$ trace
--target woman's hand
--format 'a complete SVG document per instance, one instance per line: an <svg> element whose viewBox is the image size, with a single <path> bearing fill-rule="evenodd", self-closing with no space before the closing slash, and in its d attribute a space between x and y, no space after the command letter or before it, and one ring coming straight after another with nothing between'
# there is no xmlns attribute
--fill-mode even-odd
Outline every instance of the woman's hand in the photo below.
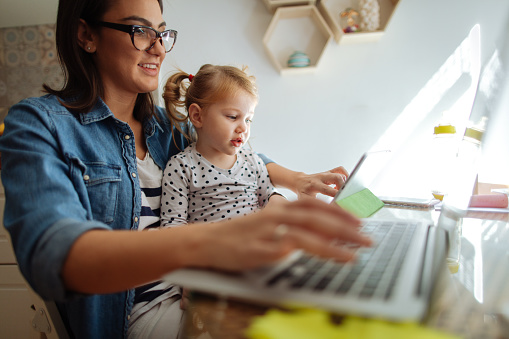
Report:
<svg viewBox="0 0 509 339"><path fill-rule="evenodd" d="M184 267L204 267L223 270L238 271L262 266L277 261L294 250L301 249L309 253L339 261L348 261L354 257L351 246L342 246L337 244L355 244L367 246L371 244L370 240L359 232L360 220L356 218L335 204L329 204L317 199L305 197L291 202L284 200L244 217L238 217L228 221L213 223L190 224L184 227L165 228L158 231L139 232L125 231L108 231L103 229L91 230L84 233L75 241L61 271L66 285L69 290L90 294L119 292L159 279L165 274L173 270Z"/></svg>
<svg viewBox="0 0 509 339"><path fill-rule="evenodd" d="M189 262L184 266L198 266L224 270L238 271L258 267L275 261L297 249L302 249L306 252L340 261L347 261L353 259L353 253L350 248L333 245L339 242L344 242L367 246L371 244L371 240L359 232L360 221L335 204L328 204L319 200L307 197L291 202L279 202L260 211L245 217L240 217L227 222L208 224L194 224L186 227L189 235L193 234L192 250L187 250Z"/></svg>

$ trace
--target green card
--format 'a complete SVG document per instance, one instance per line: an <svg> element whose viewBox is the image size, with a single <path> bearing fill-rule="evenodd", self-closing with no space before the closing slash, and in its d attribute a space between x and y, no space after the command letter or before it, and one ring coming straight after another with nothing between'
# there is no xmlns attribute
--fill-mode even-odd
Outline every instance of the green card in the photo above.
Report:
<svg viewBox="0 0 509 339"><path fill-rule="evenodd" d="M370 216L383 207L385 204L368 189L366 188L358 192L340 200L336 202L338 205L360 218L365 218Z"/></svg>

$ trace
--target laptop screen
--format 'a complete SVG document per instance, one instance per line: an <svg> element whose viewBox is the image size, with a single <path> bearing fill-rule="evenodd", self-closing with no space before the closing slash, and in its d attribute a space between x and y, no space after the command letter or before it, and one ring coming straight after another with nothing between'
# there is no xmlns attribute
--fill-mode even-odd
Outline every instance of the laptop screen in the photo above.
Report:
<svg viewBox="0 0 509 339"><path fill-rule="evenodd" d="M334 199L336 201L344 198L361 191L366 188L371 189L372 186L381 170L384 168L389 161L391 154L390 150L383 150L379 151L373 151L364 153L350 174L344 185L338 191Z"/></svg>
<svg viewBox="0 0 509 339"><path fill-rule="evenodd" d="M502 116L507 114L509 107L509 78L507 77L509 64L509 44L505 39L495 50L483 67L482 72L477 85L477 89L467 125L462 139L459 144L456 162L455 176L451 178L452 182L451 190L444 200L444 206L454 211L465 211L468 207L470 197L473 191L483 154L485 148L500 148L490 136Z"/></svg>

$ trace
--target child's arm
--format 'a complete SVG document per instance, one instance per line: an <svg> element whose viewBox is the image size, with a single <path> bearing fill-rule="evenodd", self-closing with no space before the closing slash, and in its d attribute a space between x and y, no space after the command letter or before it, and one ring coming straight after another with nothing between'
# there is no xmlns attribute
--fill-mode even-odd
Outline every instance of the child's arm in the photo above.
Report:
<svg viewBox="0 0 509 339"><path fill-rule="evenodd" d="M269 206L273 206L287 201L287 199L282 195L276 192L269 197L268 203L264 206L266 207Z"/></svg>
<svg viewBox="0 0 509 339"><path fill-rule="evenodd" d="M277 202L286 201L286 199L283 195L279 193L273 185L266 166L262 158L255 153L249 154L249 155L254 167L256 168L257 181L258 189L257 188L258 202L260 207L266 207L268 204L273 205L277 203Z"/></svg>

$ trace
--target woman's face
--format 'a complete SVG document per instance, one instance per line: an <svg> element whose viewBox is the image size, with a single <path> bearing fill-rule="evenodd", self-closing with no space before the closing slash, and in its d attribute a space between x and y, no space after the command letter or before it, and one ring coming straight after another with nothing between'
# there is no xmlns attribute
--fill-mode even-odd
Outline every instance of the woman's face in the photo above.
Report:
<svg viewBox="0 0 509 339"><path fill-rule="evenodd" d="M125 100L125 96L135 96L140 93L146 93L158 88L158 78L161 64L165 57L164 47L157 41L153 48L147 51L140 51L133 46L130 35L124 32L105 27L101 27L98 32L95 46L96 50L94 57L104 85L106 100ZM112 6L104 15L101 21L130 25L137 24L151 27L158 31L166 30L166 24L163 20L161 11L157 0L118 0L112 2Z"/></svg>

